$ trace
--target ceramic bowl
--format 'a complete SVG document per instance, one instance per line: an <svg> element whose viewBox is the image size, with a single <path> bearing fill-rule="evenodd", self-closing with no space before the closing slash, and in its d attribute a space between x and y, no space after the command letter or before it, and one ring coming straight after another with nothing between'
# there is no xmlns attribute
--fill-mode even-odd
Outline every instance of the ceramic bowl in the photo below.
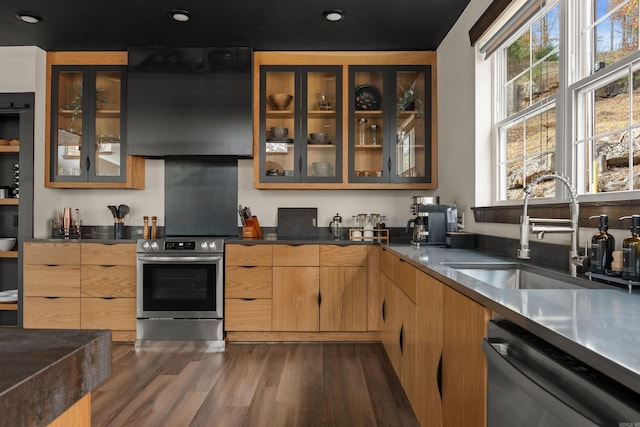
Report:
<svg viewBox="0 0 640 427"><path fill-rule="evenodd" d="M288 133L288 128L284 127L271 127L271 136L274 138L283 138L287 137Z"/></svg>
<svg viewBox="0 0 640 427"><path fill-rule="evenodd" d="M317 176L328 176L331 168L330 163L326 162L314 162L312 165L314 171Z"/></svg>
<svg viewBox="0 0 640 427"><path fill-rule="evenodd" d="M310 134L310 138L311 142L316 143L324 143L328 141L328 135L325 133L315 132L317 133L312 133Z"/></svg>
<svg viewBox="0 0 640 427"><path fill-rule="evenodd" d="M275 93L270 95L269 96L269 97L273 103L279 110L283 110L287 108L287 107L291 102L293 98L293 96L289 94L283 93Z"/></svg>
<svg viewBox="0 0 640 427"><path fill-rule="evenodd" d="M16 240L16 238L0 238L0 251L7 251L11 250L15 246Z"/></svg>

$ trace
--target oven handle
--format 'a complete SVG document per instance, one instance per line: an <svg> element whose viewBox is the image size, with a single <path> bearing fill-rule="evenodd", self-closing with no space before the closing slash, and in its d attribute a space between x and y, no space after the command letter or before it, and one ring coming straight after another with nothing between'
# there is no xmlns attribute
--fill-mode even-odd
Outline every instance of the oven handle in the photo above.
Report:
<svg viewBox="0 0 640 427"><path fill-rule="evenodd" d="M222 256L152 256L138 255L138 261L151 263L156 262L216 262L224 260Z"/></svg>

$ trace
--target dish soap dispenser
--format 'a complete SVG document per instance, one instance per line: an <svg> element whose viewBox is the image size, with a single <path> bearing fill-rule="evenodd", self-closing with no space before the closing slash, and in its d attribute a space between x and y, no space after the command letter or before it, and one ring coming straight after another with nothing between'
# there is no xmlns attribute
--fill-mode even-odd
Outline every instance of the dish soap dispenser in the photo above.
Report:
<svg viewBox="0 0 640 427"><path fill-rule="evenodd" d="M615 248L615 240L613 236L607 232L609 227L608 224L608 214L600 214L600 215L588 217L591 219L599 218L599 232L592 237L591 241L590 264L592 273L599 274L604 274L611 271L611 265L613 258L613 252Z"/></svg>
<svg viewBox="0 0 640 427"><path fill-rule="evenodd" d="M630 219L632 220L631 231L631 235L624 239L622 246L623 264L622 279L633 281L640 281L640 215L634 214L635 215L621 217L620 220Z"/></svg>

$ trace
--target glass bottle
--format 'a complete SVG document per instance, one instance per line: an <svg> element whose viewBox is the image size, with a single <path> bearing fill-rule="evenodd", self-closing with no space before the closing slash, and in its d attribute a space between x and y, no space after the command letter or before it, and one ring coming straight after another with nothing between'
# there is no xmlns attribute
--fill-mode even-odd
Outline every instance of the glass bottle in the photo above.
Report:
<svg viewBox="0 0 640 427"><path fill-rule="evenodd" d="M378 125L376 124L371 124L370 127L370 132L371 136L370 139L370 143L373 145L378 145L378 134L377 136L378 129Z"/></svg>
<svg viewBox="0 0 640 427"><path fill-rule="evenodd" d="M367 119L365 118L361 118L357 119L357 121L358 126L357 127L356 133L358 144L359 145L366 145L367 139Z"/></svg>
<svg viewBox="0 0 640 427"><path fill-rule="evenodd" d="M622 279L633 281L640 281L640 240L639 236L640 230L640 215L632 215L619 218L620 220L627 219L632 219L631 235L624 239L622 246L623 264Z"/></svg>
<svg viewBox="0 0 640 427"><path fill-rule="evenodd" d="M602 215L591 216L590 219L599 218L600 222L599 227L599 232L593 236L591 240L590 263L591 273L604 274L611 269L611 264L613 257L613 251L615 247L615 240L613 236L607 232L608 228L608 214L600 214Z"/></svg>

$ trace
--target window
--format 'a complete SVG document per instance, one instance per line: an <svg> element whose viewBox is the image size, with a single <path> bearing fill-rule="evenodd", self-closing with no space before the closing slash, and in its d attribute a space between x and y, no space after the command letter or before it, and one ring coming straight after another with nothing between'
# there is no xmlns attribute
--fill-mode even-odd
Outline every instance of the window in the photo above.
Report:
<svg viewBox="0 0 640 427"><path fill-rule="evenodd" d="M638 16L638 0L520 0L517 10L511 12L511 16L486 44L493 61L495 98L494 127L497 160L495 201L511 201L523 198L522 187L542 174L557 171L569 176L580 195L622 192L640 190L640 62ZM555 197L555 183L551 181L537 186L531 197Z"/></svg>
<svg viewBox="0 0 640 427"><path fill-rule="evenodd" d="M496 131L498 138L498 148L499 182L498 199L503 200L521 199L524 195L521 188L540 174L555 172L556 127L556 100L560 85L560 5L556 3L538 8L526 24L509 38L496 53L496 66L500 87L497 95L498 105ZM539 186L545 190L537 196L549 197L554 195L554 187L552 183Z"/></svg>
<svg viewBox="0 0 640 427"><path fill-rule="evenodd" d="M582 69L584 77L572 87L574 102L574 151L577 174L576 179L578 191L583 194L613 193L640 189L640 62L638 51L638 0L590 0L590 6L584 11L588 24L583 28Z"/></svg>

